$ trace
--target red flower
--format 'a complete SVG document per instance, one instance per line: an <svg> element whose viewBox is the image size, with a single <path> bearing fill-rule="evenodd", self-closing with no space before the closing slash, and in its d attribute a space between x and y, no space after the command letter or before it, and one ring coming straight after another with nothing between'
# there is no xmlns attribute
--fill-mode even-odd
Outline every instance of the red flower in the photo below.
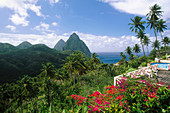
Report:
<svg viewBox="0 0 170 113"><path fill-rule="evenodd" d="M121 102L121 106L123 106L122 100Z"/></svg>
<svg viewBox="0 0 170 113"><path fill-rule="evenodd" d="M156 95L156 93L153 93L148 95L150 96L148 97L153 98L157 98Z"/></svg>
<svg viewBox="0 0 170 113"><path fill-rule="evenodd" d="M99 95L101 95L98 91L94 91L96 92L90 95L96 97Z"/></svg>
<svg viewBox="0 0 170 113"><path fill-rule="evenodd" d="M119 95L115 98L121 100L123 98L123 94L122 96L119 96Z"/></svg>

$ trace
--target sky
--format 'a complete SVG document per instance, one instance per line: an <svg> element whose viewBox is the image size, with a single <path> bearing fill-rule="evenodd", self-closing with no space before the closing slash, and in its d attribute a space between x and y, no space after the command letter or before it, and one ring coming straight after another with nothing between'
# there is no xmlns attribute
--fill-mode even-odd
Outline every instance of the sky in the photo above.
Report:
<svg viewBox="0 0 170 113"><path fill-rule="evenodd" d="M62 38L66 42L70 35L75 32L79 35L80 39L84 41L89 48L91 52L117 52L124 51L127 46L133 47L136 43L140 44L139 39L136 38L136 34L131 32L129 29L131 27L127 24L131 22L130 18L134 18L135 16L139 16L143 17L143 20L146 20L146 15L149 11L149 8L155 4L157 4L161 6L163 12L162 17L166 22L167 30L164 30L163 36L167 36L170 37L170 10L169 3L170 5L170 0L0 0L0 43L9 43L16 46L22 42L27 41L33 44L45 44L50 47L53 48L57 42ZM153 43L155 39L153 32L154 31L147 28L145 32L150 38ZM159 33L158 35L158 39L161 40ZM151 51L151 43L149 48Z"/></svg>

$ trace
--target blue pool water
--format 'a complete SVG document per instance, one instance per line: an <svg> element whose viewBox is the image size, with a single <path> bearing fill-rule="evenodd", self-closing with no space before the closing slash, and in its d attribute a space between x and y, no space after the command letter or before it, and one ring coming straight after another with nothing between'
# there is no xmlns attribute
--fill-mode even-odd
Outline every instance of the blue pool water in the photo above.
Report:
<svg viewBox="0 0 170 113"><path fill-rule="evenodd" d="M164 69L168 70L168 64L170 64L170 63L151 63L151 65L153 65L158 64L158 68Z"/></svg>

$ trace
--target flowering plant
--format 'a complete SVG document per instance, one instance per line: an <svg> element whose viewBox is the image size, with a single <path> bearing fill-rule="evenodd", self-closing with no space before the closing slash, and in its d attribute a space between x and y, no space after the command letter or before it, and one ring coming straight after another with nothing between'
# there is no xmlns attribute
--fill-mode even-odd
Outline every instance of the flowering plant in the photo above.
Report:
<svg viewBox="0 0 170 113"><path fill-rule="evenodd" d="M101 93L98 91L96 91L92 94L87 97L83 97L78 95L71 95L71 97L77 101L77 105L81 106L83 104L87 105L89 113L98 112L140 112L138 111L147 112L167 112L170 110L169 105L170 107L170 101L169 103L170 97L170 86L167 86L162 83L158 84L152 84L150 81L146 80L139 79L133 78L128 78L124 77L119 81L118 86L107 86L104 91L105 92Z"/></svg>

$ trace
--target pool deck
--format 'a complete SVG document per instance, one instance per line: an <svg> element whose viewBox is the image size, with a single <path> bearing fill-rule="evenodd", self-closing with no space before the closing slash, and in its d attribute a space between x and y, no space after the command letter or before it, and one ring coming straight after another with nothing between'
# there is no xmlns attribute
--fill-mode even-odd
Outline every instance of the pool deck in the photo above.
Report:
<svg viewBox="0 0 170 113"><path fill-rule="evenodd" d="M158 81L160 82L164 82L166 84L170 85L170 71L160 70L159 70L157 74L159 75L157 75L158 77ZM154 82L155 82L154 78L149 78Z"/></svg>
<svg viewBox="0 0 170 113"><path fill-rule="evenodd" d="M160 60L161 63L170 63L170 60Z"/></svg>

